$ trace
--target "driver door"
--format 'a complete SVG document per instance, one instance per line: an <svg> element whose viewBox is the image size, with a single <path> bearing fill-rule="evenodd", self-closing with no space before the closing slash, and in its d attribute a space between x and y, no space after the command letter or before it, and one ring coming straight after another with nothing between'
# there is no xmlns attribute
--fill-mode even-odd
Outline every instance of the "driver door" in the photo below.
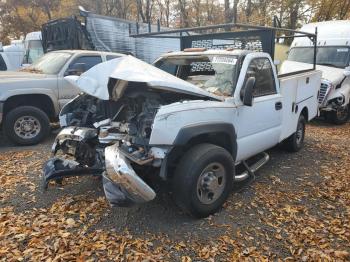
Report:
<svg viewBox="0 0 350 262"><path fill-rule="evenodd" d="M271 61L266 57L260 57L258 58L253 58L249 63L243 86L249 77L255 77L255 84L253 90L253 102L252 106L240 105L237 110L237 115L238 123L235 124L237 135L238 150L237 161L244 160L278 144L281 131L282 115L282 97L278 92Z"/></svg>
<svg viewBox="0 0 350 262"><path fill-rule="evenodd" d="M74 75L74 73L71 69L75 68L77 64L81 66L82 65L84 65L84 70L86 71L93 67L94 66L102 62L102 59L100 55L85 55L74 58L73 60L72 60L62 76L58 78L58 82L59 102L60 108L61 108L68 102L73 98L80 93L80 90L73 85L65 79L64 80L64 76L70 75Z"/></svg>

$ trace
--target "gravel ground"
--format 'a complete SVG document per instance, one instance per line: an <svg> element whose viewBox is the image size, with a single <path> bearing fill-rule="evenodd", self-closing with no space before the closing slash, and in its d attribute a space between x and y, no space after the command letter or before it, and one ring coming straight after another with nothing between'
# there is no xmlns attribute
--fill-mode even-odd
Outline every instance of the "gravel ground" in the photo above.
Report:
<svg viewBox="0 0 350 262"><path fill-rule="evenodd" d="M174 205L170 194L160 190L155 200L146 204L129 208L110 208L105 200L100 180L92 177L66 179L62 186L51 185L48 191L42 192L40 185L41 166L50 155L50 149L55 133L41 145L28 147L15 147L0 135L0 180L3 189L0 195L0 260L6 261L17 260L29 260L36 261L45 259L59 261L69 260L86 261L108 260L193 261L230 261L239 259L266 260L286 259L291 261L298 260L350 260L350 185L349 181L350 169L350 123L336 127L320 122L314 122L307 126L306 143L304 149L295 154L287 153L279 146L269 151L271 159L257 174L256 179L247 183L237 184L229 199L221 211L206 219L196 220L185 215Z"/></svg>

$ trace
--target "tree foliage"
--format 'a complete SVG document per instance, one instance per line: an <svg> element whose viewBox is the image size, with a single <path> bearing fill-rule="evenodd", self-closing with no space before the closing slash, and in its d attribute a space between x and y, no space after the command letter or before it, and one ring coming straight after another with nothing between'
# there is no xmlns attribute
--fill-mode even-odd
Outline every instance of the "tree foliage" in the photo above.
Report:
<svg viewBox="0 0 350 262"><path fill-rule="evenodd" d="M263 25L271 25L272 17L277 17L281 22L282 26L295 29L302 24L314 21L320 21L336 19L347 19L350 15L350 0L223 0L105 0L2 0L0 4L0 41L6 42L10 39L18 38L31 31L40 30L42 24L50 20L78 14L78 6L81 5L85 8L96 13L126 19L154 23L159 19L162 26L184 27L208 25L226 22L239 22Z"/></svg>

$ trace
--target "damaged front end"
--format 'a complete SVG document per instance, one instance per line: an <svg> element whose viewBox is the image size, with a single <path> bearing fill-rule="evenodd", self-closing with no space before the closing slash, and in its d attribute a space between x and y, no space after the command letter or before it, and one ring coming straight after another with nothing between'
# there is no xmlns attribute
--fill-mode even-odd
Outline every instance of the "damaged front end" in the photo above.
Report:
<svg viewBox="0 0 350 262"><path fill-rule="evenodd" d="M97 175L101 176L106 197L112 206L127 206L147 202L153 199L156 195L155 191L133 169L143 166L153 169L160 168L162 161L170 148L166 146L160 147L153 147L149 145L150 136L152 131L152 125L157 111L162 104L174 102L172 99L148 92L133 92L117 101L109 101L101 100L86 94L81 95L69 103L70 110L63 109L60 117L67 126L58 134L52 147L53 157L44 165L44 187L47 188L48 183L52 180L59 181L63 178L74 176Z"/></svg>

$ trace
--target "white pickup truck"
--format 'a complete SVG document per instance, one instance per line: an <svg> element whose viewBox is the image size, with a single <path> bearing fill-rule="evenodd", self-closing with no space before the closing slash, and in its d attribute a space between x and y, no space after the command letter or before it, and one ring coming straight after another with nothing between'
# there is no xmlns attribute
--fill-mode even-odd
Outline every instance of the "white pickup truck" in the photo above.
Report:
<svg viewBox="0 0 350 262"><path fill-rule="evenodd" d="M32 65L18 71L9 72L11 71L0 72L0 127L11 140L16 143L22 145L27 145L39 143L49 134L50 128L50 123L57 120L59 112L63 105L76 96L81 91L71 84L63 78L68 75L78 75L99 63L123 56L122 54L116 53L94 51L78 50L64 50L48 53L40 58Z"/></svg>
<svg viewBox="0 0 350 262"><path fill-rule="evenodd" d="M58 135L52 148L54 154L59 154L64 157L55 156L44 165L44 184L46 188L50 180L59 180L66 176L102 173L105 193L107 198L112 205L123 206L150 201L156 196L155 190L145 181L158 176L170 182L176 202L187 212L197 217L204 217L217 211L226 200L235 181L245 180L268 160L268 155L264 152L261 159L255 156L280 143L285 143L287 150L299 151L303 145L306 122L314 118L318 111L317 95L322 75L319 71L311 71L278 78L272 58L266 53L237 50L233 51L188 49L182 52L168 53L157 60L154 67L130 56L100 64L85 73L75 83L84 93L66 105L60 114L61 123L67 126ZM243 165L246 169L243 173L235 174L237 165Z"/></svg>

